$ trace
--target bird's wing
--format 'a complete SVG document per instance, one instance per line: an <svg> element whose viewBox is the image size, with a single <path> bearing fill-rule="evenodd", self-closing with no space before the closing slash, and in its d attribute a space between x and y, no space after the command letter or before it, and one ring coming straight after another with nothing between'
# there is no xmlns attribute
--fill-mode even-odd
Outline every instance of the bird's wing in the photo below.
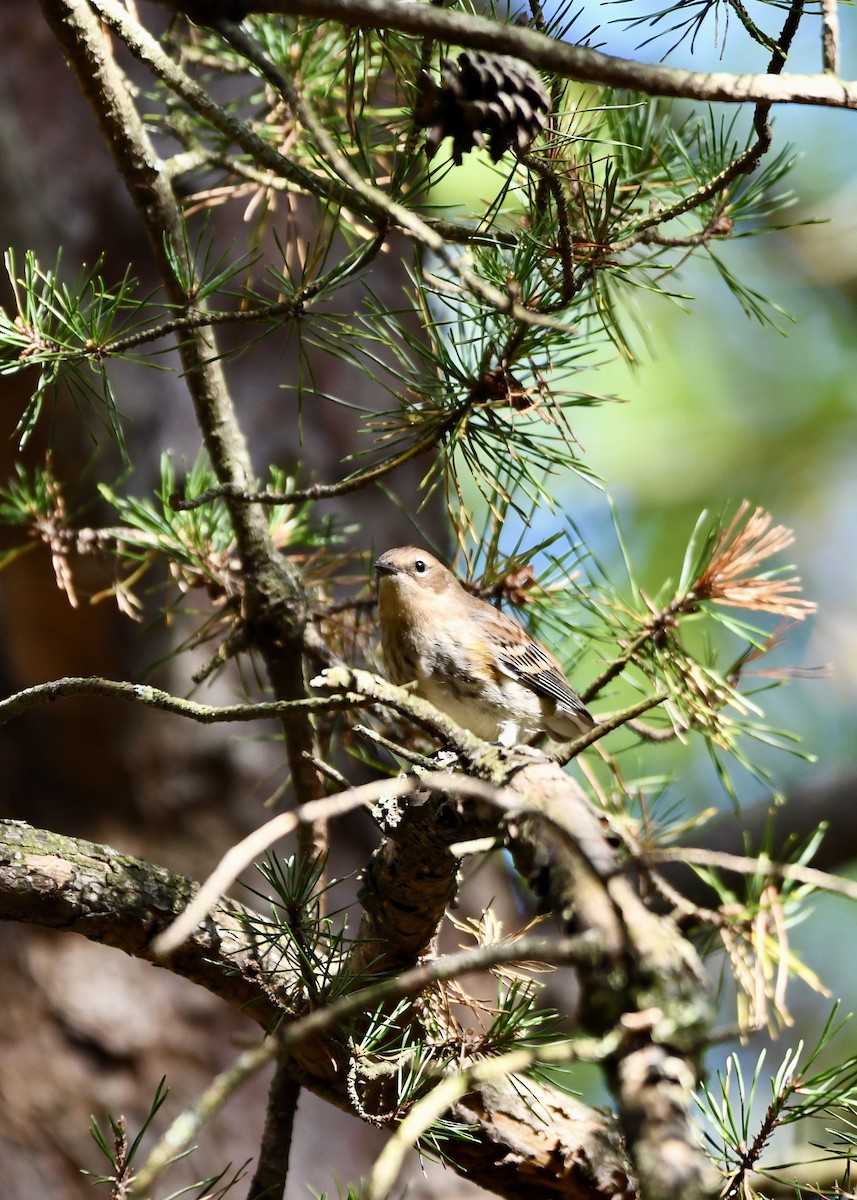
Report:
<svg viewBox="0 0 857 1200"><path fill-rule="evenodd" d="M528 638L521 638L518 633L514 640L504 641L497 649L497 664L500 670L509 677L523 683L536 693L552 700L559 706L571 713L589 717L588 711L579 697L573 692L556 660L539 644ZM515 623L516 634L521 627Z"/></svg>

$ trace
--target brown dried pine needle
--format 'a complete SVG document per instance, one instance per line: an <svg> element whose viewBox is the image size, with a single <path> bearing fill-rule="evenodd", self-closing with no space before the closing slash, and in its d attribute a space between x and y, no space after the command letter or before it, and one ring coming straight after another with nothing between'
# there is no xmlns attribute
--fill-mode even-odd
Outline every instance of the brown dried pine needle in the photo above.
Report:
<svg viewBox="0 0 857 1200"><path fill-rule="evenodd" d="M782 525L771 526L771 515L759 507L748 516L751 504L745 500L720 535L713 549L710 561L693 585L691 595L698 600L707 600L748 610L765 611L800 621L817 609L816 603L799 597L801 585L798 576L779 579L756 573L762 562L790 546L795 539L792 530Z"/></svg>

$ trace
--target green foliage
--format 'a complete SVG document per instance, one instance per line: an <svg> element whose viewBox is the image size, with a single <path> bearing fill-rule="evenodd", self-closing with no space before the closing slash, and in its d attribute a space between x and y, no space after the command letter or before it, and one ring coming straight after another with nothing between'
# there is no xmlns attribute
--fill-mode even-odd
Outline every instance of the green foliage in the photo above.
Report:
<svg viewBox="0 0 857 1200"><path fill-rule="evenodd" d="M63 383L77 403L87 403L124 449L124 436L116 402L103 360L105 346L139 328L149 301L136 295L137 283L128 270L118 285L108 287L101 273L101 259L90 268L82 268L73 284L65 284L60 278L61 250L52 269L41 268L32 252L26 251L21 274L13 250L9 249L4 256L6 271L15 296L15 313L0 310L0 375L9 375L35 368L37 376L32 395L15 429L22 447L28 440L42 412L44 399Z"/></svg>
<svg viewBox="0 0 857 1200"><path fill-rule="evenodd" d="M395 1108L384 1114L384 1123L395 1124L460 1066L496 1057L522 1047L536 1048L562 1039L558 1014L535 1003L540 986L529 976L506 978L498 971L496 1000L478 1001L454 990L450 995L441 986L424 992L415 1011L410 1002L380 1007L352 1024L353 1052L358 1073L373 1079L383 1069L396 1072ZM433 1119L420 1136L419 1148L422 1153L442 1161L454 1161L455 1143L474 1138L468 1125L440 1117ZM530 1067L515 1083L526 1094L526 1076L553 1078L539 1063L537 1052ZM451 1000L464 1005L476 1028L461 1028L452 1012ZM412 1018L419 1013L419 1026Z"/></svg>
<svg viewBox="0 0 857 1200"><path fill-rule="evenodd" d="M111 1198L128 1195L133 1186L135 1167L145 1138L169 1094L164 1077L160 1080L147 1114L136 1136L129 1142L125 1118L108 1115L109 1136L93 1116L91 1123L90 1133L99 1151L110 1165L110 1173L92 1178L93 1185L109 1185ZM244 1177L244 1167L230 1175L228 1166L220 1172L164 1196L163 1200L177 1200L181 1197L192 1197L196 1200L222 1200ZM176 1155L168 1166L184 1159L191 1151L185 1151Z"/></svg>
<svg viewBox="0 0 857 1200"><path fill-rule="evenodd" d="M95 1184L108 1184L115 1186L122 1182L127 1182L133 1173L133 1164L149 1127L167 1098L169 1091L165 1086L165 1078L161 1078L147 1114L136 1136L129 1142L124 1117L108 1116L109 1134L101 1128L94 1116L91 1121L90 1134L97 1147L112 1169L112 1174L95 1178Z"/></svg>
<svg viewBox="0 0 857 1200"><path fill-rule="evenodd" d="M266 895L251 887L251 891L266 903L271 915L259 914L251 919L253 935L269 966L267 985L280 996L284 1007L293 1011L308 1005L312 1009L360 985L359 979L344 970L353 944L349 936L346 909L327 911L326 906L335 885L326 880L326 862L324 858L310 859L294 855L284 860L270 853L265 862L258 864L258 872L273 893Z"/></svg>
<svg viewBox="0 0 857 1200"><path fill-rule="evenodd" d="M597 350L591 342L569 338L565 330L522 329L503 314L415 279L414 308L394 313L372 296L361 324L379 350L372 353L369 367L377 381L396 398L396 406L371 416L366 431L372 436L374 453L383 446L387 463L398 465L430 442L438 451L423 483L426 497L442 485L452 513L465 522L468 505L463 501L470 485L475 485L482 502L495 512L529 509L534 499L549 503L546 474L569 470L589 476L570 429L569 414L576 407L602 403L603 397L573 389L574 377ZM485 250L486 277L496 284L518 269L498 249ZM424 338L416 342L406 334L414 310L420 315ZM389 350L395 354L394 365L389 364Z"/></svg>
<svg viewBox="0 0 857 1200"><path fill-rule="evenodd" d="M56 482L50 469L31 471L18 461L14 467L14 473L5 487L0 488L0 521L3 525L13 527L29 527L32 523L49 516L53 509L52 490Z"/></svg>
<svg viewBox="0 0 857 1200"><path fill-rule="evenodd" d="M729 969L726 978L736 1006L741 1027L747 1029L767 1027L772 1030L787 1027L792 1021L787 999L789 981L796 978L820 995L828 995L824 981L804 963L790 943L790 932L808 917L815 887L784 878L775 888L761 860L757 872L742 877L738 886L715 867L694 867L695 871L710 889L723 920L710 926L701 921L698 945L705 956L720 956ZM812 861L828 831L823 825L813 836L800 843L775 848L778 861L802 866ZM746 846L747 857L771 857L774 851L768 836L762 846Z"/></svg>
<svg viewBox="0 0 857 1200"><path fill-rule="evenodd" d="M169 239L164 239L164 251L176 281L191 303L198 303L216 295L223 295L226 285L236 278L249 272L258 260L257 254L243 254L233 262L226 251L217 254L214 244L214 234L211 228L210 214L206 214L193 238L187 222L182 222L180 247L175 247Z"/></svg>
<svg viewBox="0 0 857 1200"><path fill-rule="evenodd" d="M787 1126L821 1117L840 1123L827 1133L830 1140L819 1146L815 1164L842 1157L843 1145L851 1145L850 1133L857 1111L857 1056L847 1056L832 1065L822 1065L830 1055L830 1044L851 1018L838 1018L835 1005L815 1046L807 1053L802 1040L788 1050L775 1074L769 1079L770 1097L766 1105L761 1094L766 1056L764 1049L757 1058L751 1078L747 1080L738 1055L729 1055L724 1071L717 1071L717 1086L702 1085L699 1104L708 1126L705 1137L727 1181L723 1192L742 1200L750 1200L764 1193L766 1184L790 1186L790 1171L797 1163L783 1160L782 1150L770 1163L771 1142L777 1147L776 1131ZM818 1194L814 1185L806 1184L806 1192L795 1183L795 1195Z"/></svg>
<svg viewBox="0 0 857 1200"><path fill-rule="evenodd" d="M165 568L176 592L171 605L180 604L191 589L205 588L213 599L227 602L234 593L234 574L237 551L234 530L227 503L219 491L216 477L202 454L179 475L171 454L161 455L161 480L154 498L120 494L117 485L97 484L98 493L116 512L120 524L89 528L72 524L78 513L70 514L51 463L31 471L16 463L14 476L0 492L0 525L22 528L29 534L29 540L0 554L0 570L13 564L21 555L35 549L41 541L49 545L57 561L89 553L113 557L117 568L112 591L121 610L136 620L144 605L136 590L138 583L155 567ZM337 536L330 521L312 522L310 506L306 502L272 505L267 510L274 545L283 550L331 545ZM269 472L269 486L274 495L290 491L295 481L275 466ZM58 571L58 582L69 591L68 575L61 579ZM179 499L188 507L176 507ZM194 502L208 496L203 504Z"/></svg>
<svg viewBox="0 0 857 1200"><path fill-rule="evenodd" d="M538 990L533 980L528 978L514 978L511 982L499 981L498 996L492 1020L484 1035L484 1045L497 1054L520 1047L533 1047L560 1040L562 1017L551 1009L538 1006L534 1003ZM538 1072L538 1060L534 1067Z"/></svg>
<svg viewBox="0 0 857 1200"><path fill-rule="evenodd" d="M99 492L115 509L123 524L122 539L126 554L133 559L157 553L187 580L198 584L202 581L225 589L231 558L236 552L234 533L226 500L216 495L198 506L176 509L175 502L179 496L185 503L194 501L218 486L218 482L204 455L186 468L180 482L171 454L163 454L161 460L161 483L154 499L122 496L106 485L99 485ZM307 546L330 540L322 528L315 529L309 521L309 507L306 503L274 505L269 510L270 527L276 544L284 550L296 545ZM268 487L276 494L292 490L295 482L278 468L271 467Z"/></svg>
<svg viewBox="0 0 857 1200"><path fill-rule="evenodd" d="M337 1184L337 1200L365 1200L365 1194L363 1189L360 1185L350 1184ZM330 1200L329 1193L317 1193L310 1188L311 1193L315 1200ZM405 1200L406 1191L401 1193L397 1200Z"/></svg>

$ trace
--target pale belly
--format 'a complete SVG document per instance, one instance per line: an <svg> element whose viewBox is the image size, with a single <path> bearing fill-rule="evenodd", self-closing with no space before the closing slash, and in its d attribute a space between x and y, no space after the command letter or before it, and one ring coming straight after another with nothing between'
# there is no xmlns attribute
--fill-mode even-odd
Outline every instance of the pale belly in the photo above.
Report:
<svg viewBox="0 0 857 1200"><path fill-rule="evenodd" d="M419 690L422 695L459 725L487 741L499 741L508 746L527 739L544 728L544 716L539 698L530 690L512 681L491 684L484 688L479 696L465 694L466 683L458 696L452 690L439 687L433 678L419 679Z"/></svg>

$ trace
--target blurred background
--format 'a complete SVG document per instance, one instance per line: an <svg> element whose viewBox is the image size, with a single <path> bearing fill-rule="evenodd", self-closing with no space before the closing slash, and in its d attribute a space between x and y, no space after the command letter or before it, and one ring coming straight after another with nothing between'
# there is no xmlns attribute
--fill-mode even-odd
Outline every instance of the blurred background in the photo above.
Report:
<svg viewBox="0 0 857 1200"><path fill-rule="evenodd" d="M606 482L645 586L653 592L679 573L684 549L701 509L731 512L744 497L796 531L791 556L819 613L793 632L768 666L833 669L797 679L764 699L772 725L799 732L806 757L773 750L763 757L779 789L830 827L828 863L842 870L857 856L855 736L857 732L857 174L856 114L791 108L774 113L775 144L793 143L798 161L786 184L800 199L785 215L794 229L717 244L717 252L747 284L776 303L770 325L746 315L701 253L675 270L675 289L687 302L638 297L635 365L614 361L593 370L591 388L627 402L573 413L573 425L589 467ZM78 1168L102 1169L87 1134L90 1113L122 1112L139 1121L162 1074L172 1088L170 1116L186 1104L254 1031L251 1025L184 982L81 940L9 927L0 929L0 1148L6 1200L75 1200L91 1191ZM263 802L281 783L276 745L210 730L176 731L169 722L100 702L70 701L0 730L4 815L111 844L196 876L204 873L231 841L263 821ZM0 242L52 264L60 244L70 270L106 251L108 279L149 260L139 227L89 113L36 8L26 0L7 0L0 9L0 185ZM159 634L121 618L107 606L72 610L57 589L46 555L29 555L0 576L0 685L4 694L64 674L132 675L156 657ZM374 1132L307 1096L302 1102L289 1200L355 1176L354 1163L374 1147ZM132 453L154 474L162 447L193 457L199 440L181 384L166 373L129 372L122 402L132 421ZM277 345L230 365L230 375L256 458L292 463L296 449L279 388L292 367ZM818 898L812 919L792 933L793 945L845 1005L857 986L851 913L842 901ZM205 1132L198 1162L238 1165L254 1153L267 1080L261 1078ZM741 824L706 755L694 743L664 747L660 770L675 775L693 810L718 807L735 832ZM560 486L560 502L608 566L619 559L607 495L575 476ZM119 465L94 449L73 413L59 413L53 439L58 472L113 479ZM302 456L325 478L334 478L349 435L337 409L307 421ZM379 493L349 504L348 517L366 522L378 547L413 539L406 518ZM25 403L24 379L0 380L0 478L7 478L15 447L10 435ZM814 1039L831 1004L797 981L788 1004L800 1034ZM414 1171L411 1196L466 1193L459 1180ZM601 41L612 53L631 53L643 35L607 25ZM770 795L757 779L736 777L742 806L767 805ZM728 67L758 68L758 57L741 51L742 30L732 22ZM807 37L790 69L816 71L818 47ZM719 65L703 55L701 36L693 57L686 46L672 57L700 69ZM356 840L352 869L364 860L373 840L368 823ZM479 177L466 165L449 186L479 190ZM443 543L443 516L438 508L424 517ZM328 377L321 386L347 395L350 381ZM191 670L183 660L171 682L181 691ZM391 269L386 285L392 303L403 282ZM846 28L842 56L853 65L855 46ZM655 61L664 47L653 44L642 55Z"/></svg>

